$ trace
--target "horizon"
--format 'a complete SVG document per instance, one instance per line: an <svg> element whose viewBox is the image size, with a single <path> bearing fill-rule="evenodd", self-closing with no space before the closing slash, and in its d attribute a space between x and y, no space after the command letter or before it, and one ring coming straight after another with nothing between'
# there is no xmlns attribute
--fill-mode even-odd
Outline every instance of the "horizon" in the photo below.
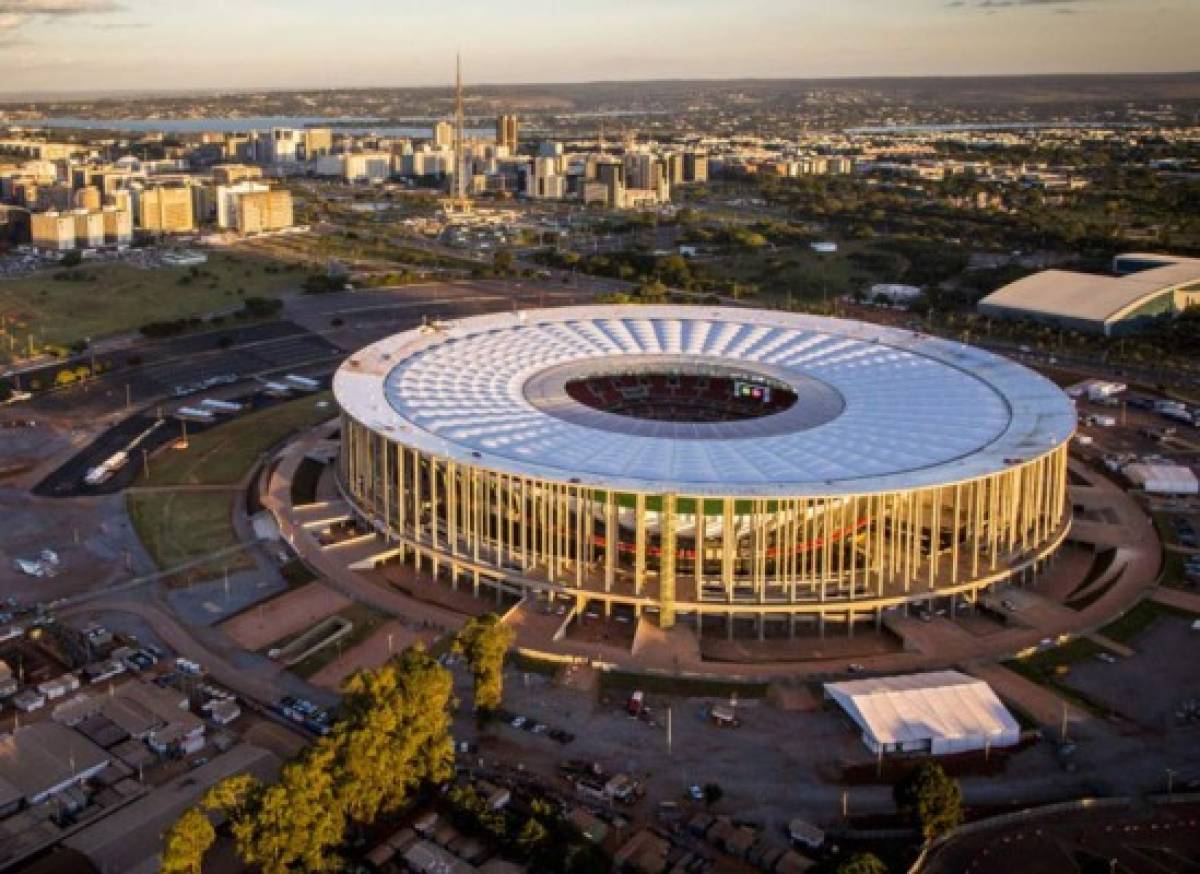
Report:
<svg viewBox="0 0 1200 874"><path fill-rule="evenodd" d="M463 82L467 89L518 89L620 85L686 83L692 82L713 84L730 83L863 83L867 82L934 81L1076 79L1111 79L1200 77L1200 67L1192 69L1145 71L1011 73L936 75L877 75L676 77L506 82L499 81ZM410 85L367 84L343 86L324 84L299 84L292 86L253 87L222 87L210 86L154 88L141 87L73 90L49 89L40 91L31 89L0 90L0 100L9 101L23 99L37 101L53 99L102 100L115 98L160 97L231 96L262 93L273 94L360 91L411 91L452 92L454 87L452 81L445 83Z"/></svg>
<svg viewBox="0 0 1200 874"><path fill-rule="evenodd" d="M475 0L458 0L447 9L411 8L368 0L347 0L335 11L312 0L217 0L201 8L135 0L0 0L0 53L11 69L3 94L84 94L141 92L148 78L160 84L155 93L177 93L443 87L452 77L452 56L462 51L466 81L498 86L657 81L812 80L1174 74L1195 71L1193 34L1200 31L1200 6L1185 0L909 0L902 5L881 0L849 0L835 8L810 0L752 0L735 8L710 0L615 0L582 2L563 9L548 0L535 0L518 14Z"/></svg>

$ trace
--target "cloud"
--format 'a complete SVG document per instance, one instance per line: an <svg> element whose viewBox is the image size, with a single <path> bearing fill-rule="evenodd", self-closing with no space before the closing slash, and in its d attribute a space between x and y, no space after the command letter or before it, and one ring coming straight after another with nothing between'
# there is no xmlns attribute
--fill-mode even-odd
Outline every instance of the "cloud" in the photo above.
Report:
<svg viewBox="0 0 1200 874"><path fill-rule="evenodd" d="M950 0L946 4L947 8L978 9L991 10L1017 8L1043 7L1050 8L1057 12L1074 12L1078 10L1069 7L1077 7L1082 5L1094 3L1096 0Z"/></svg>
<svg viewBox="0 0 1200 874"><path fill-rule="evenodd" d="M6 45L11 45L19 41L14 35L19 29L39 17L49 18L95 14L105 14L120 11L122 7L113 0L0 0L0 42Z"/></svg>

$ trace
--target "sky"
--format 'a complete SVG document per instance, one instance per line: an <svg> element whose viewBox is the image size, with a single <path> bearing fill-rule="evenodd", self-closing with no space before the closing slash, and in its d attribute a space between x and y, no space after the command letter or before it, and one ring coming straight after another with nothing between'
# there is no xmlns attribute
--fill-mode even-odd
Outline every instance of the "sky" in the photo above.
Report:
<svg viewBox="0 0 1200 874"><path fill-rule="evenodd" d="M453 54L462 51L467 82L569 82L663 78L814 77L1189 71L1199 69L1200 0L505 0L0 0L0 92L441 85L452 77Z"/></svg>

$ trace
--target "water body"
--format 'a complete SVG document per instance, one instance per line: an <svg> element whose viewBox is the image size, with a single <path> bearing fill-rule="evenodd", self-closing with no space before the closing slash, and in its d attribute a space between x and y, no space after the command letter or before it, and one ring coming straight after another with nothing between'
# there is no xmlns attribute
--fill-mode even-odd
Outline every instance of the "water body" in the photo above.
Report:
<svg viewBox="0 0 1200 874"><path fill-rule="evenodd" d="M1114 129L1133 128L1138 126L1130 123L1069 121L1024 122L927 124L871 126L848 128L844 131L848 134L889 134L922 133L983 132L993 131L997 132L1045 129Z"/></svg>
<svg viewBox="0 0 1200 874"><path fill-rule="evenodd" d="M192 134L209 132L216 133L237 133L264 132L274 128L332 127L337 132L353 134L377 134L381 136L427 138L432 137L432 126L410 126L390 125L377 118L300 116L258 116L237 118L221 117L166 119L97 119L73 117L55 117L37 120L27 124L53 128L88 130L109 130L136 133ZM480 138L494 136L494 130L490 128L467 128L467 137Z"/></svg>

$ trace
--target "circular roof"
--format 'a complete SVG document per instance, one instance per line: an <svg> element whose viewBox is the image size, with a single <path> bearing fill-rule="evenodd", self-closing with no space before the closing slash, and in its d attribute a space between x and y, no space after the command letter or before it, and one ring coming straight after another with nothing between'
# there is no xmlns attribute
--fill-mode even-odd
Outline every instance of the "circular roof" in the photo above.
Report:
<svg viewBox="0 0 1200 874"><path fill-rule="evenodd" d="M589 306L480 316L399 334L366 347L343 364L333 381L337 401L352 418L396 441L429 453L512 474L636 491L738 496L829 495L897 490L947 483L993 473L1048 451L1072 436L1076 412L1067 397L1048 380L1003 358L963 344L859 322L751 309L671 306ZM688 423L636 420L596 410L569 398L562 385L582 375L644 370L663 371L674 367L780 381L794 388L798 402L781 413L736 422Z"/></svg>

